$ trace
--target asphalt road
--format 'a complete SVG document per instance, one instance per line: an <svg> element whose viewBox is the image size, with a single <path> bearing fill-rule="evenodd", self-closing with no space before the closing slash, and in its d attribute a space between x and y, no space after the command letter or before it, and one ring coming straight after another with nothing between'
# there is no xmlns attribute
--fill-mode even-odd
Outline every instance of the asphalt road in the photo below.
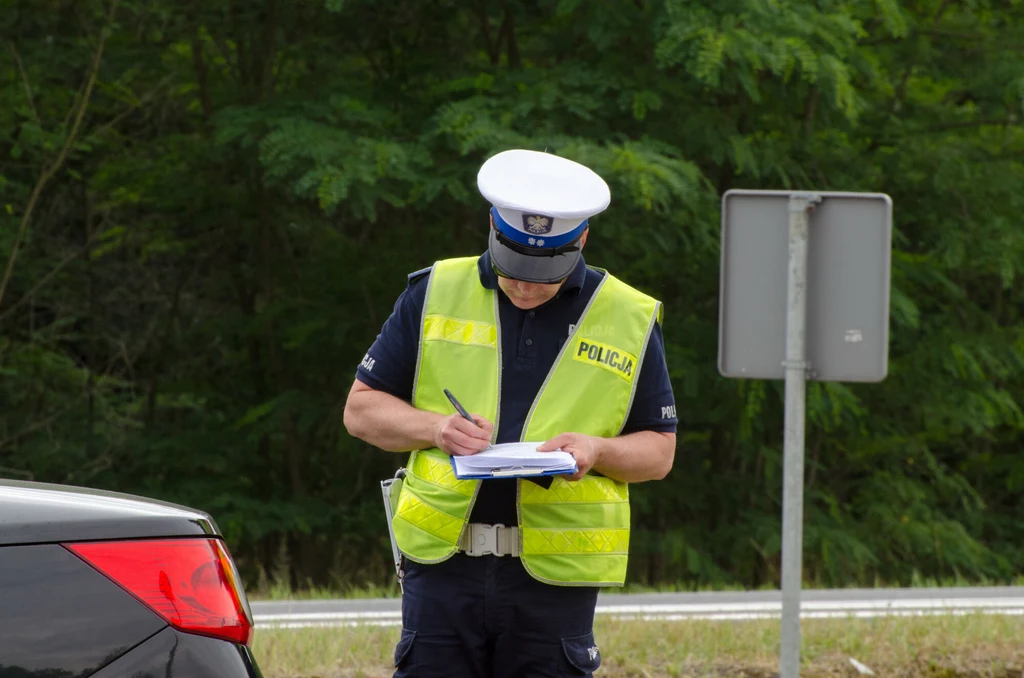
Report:
<svg viewBox="0 0 1024 678"><path fill-rule="evenodd" d="M890 615L981 614L1024 615L1024 587L968 588L856 589L803 591L801 613L802 618L871 617ZM775 618L781 615L781 593L777 591L721 592L630 594L601 593L596 614L619 618L651 621L696 619L741 620ZM350 599L345 600L287 601L259 601L250 603L257 627L297 628L330 626L375 625L397 626L401 624L400 599Z"/></svg>

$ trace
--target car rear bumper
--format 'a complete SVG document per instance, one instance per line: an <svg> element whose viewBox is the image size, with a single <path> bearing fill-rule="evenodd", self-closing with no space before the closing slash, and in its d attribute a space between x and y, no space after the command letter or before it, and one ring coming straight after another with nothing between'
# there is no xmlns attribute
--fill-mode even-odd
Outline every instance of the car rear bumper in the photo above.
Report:
<svg viewBox="0 0 1024 678"><path fill-rule="evenodd" d="M263 678L250 650L246 647L221 640L181 632L171 627L166 627L94 674L92 678L222 678Z"/></svg>

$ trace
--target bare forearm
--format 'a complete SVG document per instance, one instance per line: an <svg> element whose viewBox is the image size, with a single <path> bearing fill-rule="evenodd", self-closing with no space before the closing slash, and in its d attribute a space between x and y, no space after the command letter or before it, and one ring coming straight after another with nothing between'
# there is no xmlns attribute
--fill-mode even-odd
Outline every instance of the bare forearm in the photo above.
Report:
<svg viewBox="0 0 1024 678"><path fill-rule="evenodd" d="M357 387L349 395L344 412L344 425L350 434L385 451L402 452L435 447L435 434L444 415L416 409L406 402L387 393L369 389L361 389Z"/></svg>
<svg viewBox="0 0 1024 678"><path fill-rule="evenodd" d="M676 438L675 434L651 431L642 431L613 438L597 438L597 460L594 469L603 475L624 482L633 483L664 478L671 469L674 459Z"/></svg>

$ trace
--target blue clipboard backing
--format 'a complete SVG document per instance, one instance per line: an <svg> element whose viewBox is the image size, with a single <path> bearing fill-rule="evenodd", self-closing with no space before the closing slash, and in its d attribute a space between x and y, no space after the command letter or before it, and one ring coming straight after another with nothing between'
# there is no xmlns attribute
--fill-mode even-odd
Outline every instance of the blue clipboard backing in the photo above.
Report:
<svg viewBox="0 0 1024 678"><path fill-rule="evenodd" d="M497 475L490 473L486 474L460 475L456 467L454 455L450 459L453 472L458 480L485 480L509 478L538 479L538 480L548 478L559 475L573 475L579 469L576 464L570 469L529 473L501 473ZM546 482L542 480L546 486L552 481L548 480Z"/></svg>

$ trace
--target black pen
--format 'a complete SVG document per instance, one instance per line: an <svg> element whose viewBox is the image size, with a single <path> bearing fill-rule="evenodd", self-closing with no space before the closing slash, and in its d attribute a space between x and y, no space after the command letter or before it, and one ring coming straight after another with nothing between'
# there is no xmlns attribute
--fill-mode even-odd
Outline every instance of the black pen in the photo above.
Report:
<svg viewBox="0 0 1024 678"><path fill-rule="evenodd" d="M450 391L446 387L443 390L445 394L460 415L475 426L479 427L479 426L466 410ZM490 444L488 444L488 449L490 449Z"/></svg>
<svg viewBox="0 0 1024 678"><path fill-rule="evenodd" d="M458 412L458 413L475 426L477 425L475 421L449 390L446 387L443 391L449 400Z"/></svg>

